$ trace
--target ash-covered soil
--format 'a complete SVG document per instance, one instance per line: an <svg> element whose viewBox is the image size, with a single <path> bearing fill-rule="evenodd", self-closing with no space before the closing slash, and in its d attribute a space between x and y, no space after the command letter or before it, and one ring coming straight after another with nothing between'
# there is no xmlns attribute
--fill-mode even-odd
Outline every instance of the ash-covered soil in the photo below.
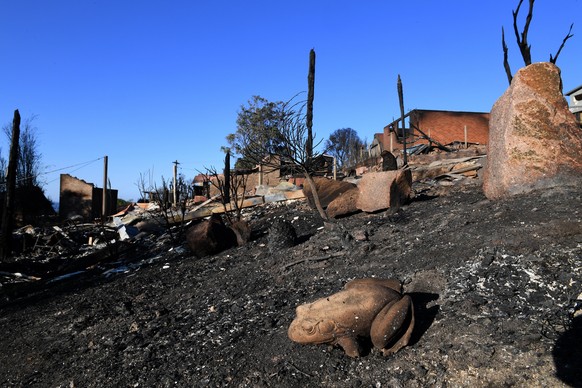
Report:
<svg viewBox="0 0 582 388"><path fill-rule="evenodd" d="M31 295L3 301L0 311L0 387L101 387L206 386L329 387L582 386L582 317L572 318L582 307L582 207L580 186L564 187L498 201L487 200L476 183L443 188L416 185L417 197L398 211L355 215L324 226L313 211L300 201L257 208L247 213L256 236L249 244L200 260L181 247L158 241L151 249L134 252L147 258L143 263L89 278L80 278ZM365 277L399 278L414 301L417 322L411 344L386 359L375 349L356 359L348 358L341 349L323 345L298 345L287 339L287 329L294 316L296 306L339 291L348 280ZM299 239L295 247L279 248L268 236L268 227L277 217L292 221Z"/></svg>

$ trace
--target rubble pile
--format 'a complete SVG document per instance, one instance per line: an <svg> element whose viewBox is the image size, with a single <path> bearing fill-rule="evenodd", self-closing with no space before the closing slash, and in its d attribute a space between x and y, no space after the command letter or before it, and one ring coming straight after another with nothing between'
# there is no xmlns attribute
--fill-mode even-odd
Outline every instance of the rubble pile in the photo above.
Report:
<svg viewBox="0 0 582 388"><path fill-rule="evenodd" d="M78 282L96 277L108 277L155 262L155 253L171 249L177 252L186 252L176 238L179 233L180 226L168 227L164 226L164 219L156 207L152 206L148 211L138 207L125 209L108 223L82 223L74 219L56 225L39 227L27 226L17 229L13 235L13 245L14 255L9 262L0 263L0 303L9 303L21 297L44 291L62 283Z"/></svg>

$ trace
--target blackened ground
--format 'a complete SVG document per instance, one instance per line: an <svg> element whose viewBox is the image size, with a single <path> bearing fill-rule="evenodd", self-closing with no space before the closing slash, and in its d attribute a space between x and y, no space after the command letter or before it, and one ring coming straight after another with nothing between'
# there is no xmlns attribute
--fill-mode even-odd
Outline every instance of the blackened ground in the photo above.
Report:
<svg viewBox="0 0 582 388"><path fill-rule="evenodd" d="M201 260L168 243L150 253L145 265L131 266L96 277L72 281L63 286L5 303L0 312L0 386L55 387L155 386L386 387L465 386L582 386L581 318L572 319L580 309L582 286L582 205L580 187L565 187L494 202L486 199L476 183L443 188L434 184L416 187L417 198L398 211L356 215L325 226L303 202L257 208L246 214L254 230L252 243ZM291 342L285 335L297 305L339 291L348 280L364 277L397 278L403 281L415 304L417 323L411 344L387 359L374 349L358 359L348 358L341 349L323 345L304 346ZM298 244L290 248L269 249L268 226L280 217L292 222L298 234Z"/></svg>

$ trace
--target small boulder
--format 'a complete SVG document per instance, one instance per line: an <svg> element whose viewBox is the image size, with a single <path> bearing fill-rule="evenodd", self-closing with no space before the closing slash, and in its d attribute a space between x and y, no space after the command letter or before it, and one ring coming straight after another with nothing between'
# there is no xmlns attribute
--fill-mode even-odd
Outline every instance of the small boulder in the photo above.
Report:
<svg viewBox="0 0 582 388"><path fill-rule="evenodd" d="M527 192L537 189L562 185L566 183L579 183L582 170L582 133L562 94L562 85L560 71L554 64L544 62L530 65L519 70L513 79L511 85L494 105L491 112L489 139L487 150L488 159L484 174L483 191L488 198L494 199Z"/></svg>
<svg viewBox="0 0 582 388"><path fill-rule="evenodd" d="M240 247L245 244L249 241L251 236L251 228L248 222L240 220L233 223L230 227L236 236L237 243Z"/></svg>
<svg viewBox="0 0 582 388"><path fill-rule="evenodd" d="M216 254L237 245L237 237L234 231L226 226L219 215L214 214L207 220L205 220L191 227L186 233L186 238L188 246L196 256L201 257Z"/></svg>
<svg viewBox="0 0 582 388"><path fill-rule="evenodd" d="M357 229L352 232L352 235L355 241L364 242L369 240L369 234L367 230L363 229Z"/></svg>
<svg viewBox="0 0 582 388"><path fill-rule="evenodd" d="M408 170L402 170L378 172L368 173L363 176L358 185L359 193L356 204L357 208L366 212L373 212L393 208L397 209L409 199L412 191L412 173Z"/></svg>

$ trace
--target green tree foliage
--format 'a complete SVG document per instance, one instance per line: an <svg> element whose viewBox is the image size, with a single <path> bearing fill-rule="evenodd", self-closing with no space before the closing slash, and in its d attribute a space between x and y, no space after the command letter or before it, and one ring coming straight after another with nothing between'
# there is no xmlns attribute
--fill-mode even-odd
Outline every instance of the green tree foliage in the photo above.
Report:
<svg viewBox="0 0 582 388"><path fill-rule="evenodd" d="M315 65L315 52L311 49L308 79L308 98L306 103L293 103L294 98L285 103L281 102L272 103L258 96L254 96L247 107L242 106L237 121L237 132L227 137L231 151L238 153L241 157L237 162L236 168L244 167L243 163L252 168L258 164L268 168L280 169L284 163L295 173L302 173L312 190L315 205L322 219L328 220L327 215L320 202L313 177L315 166L314 162L320 155L313 150L319 145L314 143L315 135L312 130ZM278 155L271 159L270 155Z"/></svg>
<svg viewBox="0 0 582 388"><path fill-rule="evenodd" d="M302 102L295 103L291 100L281 105L281 119L278 123L277 131L278 141L275 149L268 143L249 136L241 136L238 145L242 151L241 158L254 166L261 164L266 171L278 169L285 165L288 171L303 175L311 186L319 213L323 219L327 220L327 215L319 203L319 198L316 194L315 184L312 178L315 166L311 161L318 158L321 154L313 150L318 146L320 142L312 143L317 134L313 133L310 138L306 122L306 104ZM308 144L313 144L312 152L310 154ZM270 159L265 157L273 154L278 156Z"/></svg>
<svg viewBox="0 0 582 388"><path fill-rule="evenodd" d="M237 129L235 133L229 134L226 138L229 146L224 150L229 150L238 157L235 168L254 168L256 165L254 161L245 156L248 152L245 148L249 143L254 144L258 143L262 144L266 154L279 154L283 149L283 140L279 129L288 112L284 108L286 103L280 102L272 102L259 96L253 96L248 102L246 106L242 105L238 113L237 122Z"/></svg>
<svg viewBox="0 0 582 388"><path fill-rule="evenodd" d="M325 149L325 153L329 154L335 157L339 168L354 166L359 160L360 153L365 144L354 129L350 128L342 128L336 130L330 134L329 139L326 140L324 145Z"/></svg>

